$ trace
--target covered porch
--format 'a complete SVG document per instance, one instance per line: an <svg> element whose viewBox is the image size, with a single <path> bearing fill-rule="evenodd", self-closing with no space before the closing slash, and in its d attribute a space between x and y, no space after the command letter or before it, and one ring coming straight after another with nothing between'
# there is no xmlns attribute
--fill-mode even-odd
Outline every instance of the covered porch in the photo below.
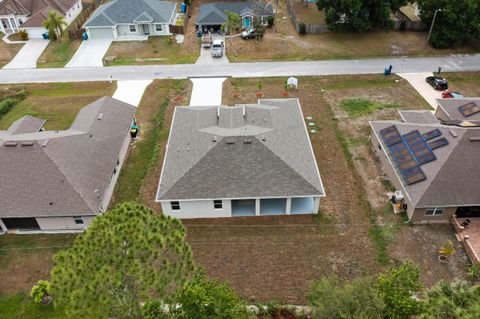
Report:
<svg viewBox="0 0 480 319"><path fill-rule="evenodd" d="M15 22L15 19L13 18L0 17L0 32L4 33L6 35L12 34L18 32L18 27Z"/></svg>
<svg viewBox="0 0 480 319"><path fill-rule="evenodd" d="M231 200L232 216L262 216L283 215L306 214L316 214L319 208L320 198L318 197L287 197L285 198L266 198L244 199L239 199Z"/></svg>

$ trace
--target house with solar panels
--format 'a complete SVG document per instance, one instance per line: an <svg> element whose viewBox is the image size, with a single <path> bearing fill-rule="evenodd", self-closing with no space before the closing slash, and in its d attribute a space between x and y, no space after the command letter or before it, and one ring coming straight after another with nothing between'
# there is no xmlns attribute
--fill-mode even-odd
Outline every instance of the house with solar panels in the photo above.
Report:
<svg viewBox="0 0 480 319"><path fill-rule="evenodd" d="M203 218L278 215L315 214L319 211L320 200L325 194L317 165L298 99L284 99L268 100L259 100L258 104L240 105L234 106L176 107L174 115L156 199L161 204L163 213L178 218Z"/></svg>
<svg viewBox="0 0 480 319"><path fill-rule="evenodd" d="M467 98L463 99L437 99L438 107L435 114L429 111L400 111L402 121L371 121L373 147L381 162L384 171L397 190L401 192L409 220L414 223L447 222L454 215L459 218L480 217L480 192L478 188L480 181L480 98Z"/></svg>

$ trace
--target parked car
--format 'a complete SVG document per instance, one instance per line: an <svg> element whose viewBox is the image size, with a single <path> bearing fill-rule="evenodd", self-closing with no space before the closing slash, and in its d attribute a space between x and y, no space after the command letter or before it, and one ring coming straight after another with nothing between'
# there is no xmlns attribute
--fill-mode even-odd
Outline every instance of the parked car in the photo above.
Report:
<svg viewBox="0 0 480 319"><path fill-rule="evenodd" d="M256 32L255 29L251 28L242 32L241 36L243 39L247 39L256 38L257 36L261 38L263 37L263 34L259 32Z"/></svg>
<svg viewBox="0 0 480 319"><path fill-rule="evenodd" d="M442 92L442 98L464 98L462 94L461 96L461 93L457 92L452 92L448 90L444 90L446 91Z"/></svg>
<svg viewBox="0 0 480 319"><path fill-rule="evenodd" d="M212 44L212 38L211 34L207 33L202 35L202 47L205 48L210 48Z"/></svg>
<svg viewBox="0 0 480 319"><path fill-rule="evenodd" d="M218 57L218 58L223 56L224 46L224 44L222 40L221 40L218 39L213 41L211 53L214 58Z"/></svg>
<svg viewBox="0 0 480 319"><path fill-rule="evenodd" d="M430 76L426 78L426 82L430 84L435 90L447 90L448 88L448 81L445 79L438 76Z"/></svg>

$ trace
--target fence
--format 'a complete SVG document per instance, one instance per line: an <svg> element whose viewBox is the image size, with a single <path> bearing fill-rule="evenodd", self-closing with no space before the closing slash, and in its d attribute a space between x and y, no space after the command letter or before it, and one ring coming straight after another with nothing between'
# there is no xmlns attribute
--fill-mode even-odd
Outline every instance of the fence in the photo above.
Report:
<svg viewBox="0 0 480 319"><path fill-rule="evenodd" d="M190 16L189 15L189 7L187 7L186 12L179 15L183 15L183 25L171 25L170 28L170 32L173 34L186 34L187 30L188 20ZM177 17L177 21L179 18L181 17Z"/></svg>
<svg viewBox="0 0 480 319"><path fill-rule="evenodd" d="M70 39L74 40L81 39L82 35L84 31L83 26L84 24L95 10L102 4L103 0L94 0L89 3L82 3L83 7L82 11L76 19L68 26L66 30Z"/></svg>
<svg viewBox="0 0 480 319"><path fill-rule="evenodd" d="M326 24L305 24L305 29L307 34L311 34L329 32L329 31ZM295 27L298 34L300 31L300 24L303 22L299 22L298 18L297 18L292 4L290 0L286 0L287 9L291 20Z"/></svg>

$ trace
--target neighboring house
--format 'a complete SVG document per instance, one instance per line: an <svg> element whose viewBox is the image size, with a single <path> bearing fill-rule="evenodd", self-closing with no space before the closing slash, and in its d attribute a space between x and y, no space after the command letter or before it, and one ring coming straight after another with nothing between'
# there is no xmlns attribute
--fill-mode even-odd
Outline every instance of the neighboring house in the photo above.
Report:
<svg viewBox="0 0 480 319"><path fill-rule="evenodd" d="M435 115L428 111L400 111L403 121L374 121L370 122L372 129L372 142L375 151L379 157L384 171L397 190L402 192L409 221L416 223L448 222L454 213L458 218L480 217L480 193L477 188L480 183L480 98L474 99L438 99L438 108Z"/></svg>
<svg viewBox="0 0 480 319"><path fill-rule="evenodd" d="M170 26L175 25L177 4L174 2L154 0L113 0L100 6L92 15L84 25L90 39L98 39L129 40L144 40L151 36L171 35Z"/></svg>
<svg viewBox="0 0 480 319"><path fill-rule="evenodd" d="M15 33L21 30L27 31L29 38L41 38L43 33L48 32L42 25L46 19L50 11L54 11L65 17L65 21L68 25L82 12L82 4L81 0L5 0L0 3L0 32L6 34Z"/></svg>
<svg viewBox="0 0 480 319"><path fill-rule="evenodd" d="M414 2L400 8L398 12L396 12L396 17L400 20L400 24L398 28L403 30L418 31L423 31L428 29L422 22L420 18L420 11L417 3Z"/></svg>
<svg viewBox="0 0 480 319"><path fill-rule="evenodd" d="M230 107L220 106L198 107L177 107L175 111L165 157L156 200L161 203L163 213L178 218L202 218L244 216L306 214L317 214L321 197L325 196L324 190L298 99L280 99L278 100L259 100L257 104Z"/></svg>
<svg viewBox="0 0 480 319"><path fill-rule="evenodd" d="M199 5L200 6L196 22L197 28L203 31L207 31L211 30L218 31L227 20L227 16L225 11L230 11L240 15L242 23L242 28L248 29L253 26L253 18L259 15L264 25L268 24L267 18L273 15L272 7L270 3L265 4L265 3L258 1L237 1L235 2L219 2Z"/></svg>
<svg viewBox="0 0 480 319"><path fill-rule="evenodd" d="M0 230L52 231L53 232L83 230L90 224L94 217L107 209L116 181L130 142L129 131L135 111L134 106L108 97L104 97L81 109L70 128L63 131L48 131L42 130L45 121L31 116L26 116L14 122L7 131L0 131Z"/></svg>

